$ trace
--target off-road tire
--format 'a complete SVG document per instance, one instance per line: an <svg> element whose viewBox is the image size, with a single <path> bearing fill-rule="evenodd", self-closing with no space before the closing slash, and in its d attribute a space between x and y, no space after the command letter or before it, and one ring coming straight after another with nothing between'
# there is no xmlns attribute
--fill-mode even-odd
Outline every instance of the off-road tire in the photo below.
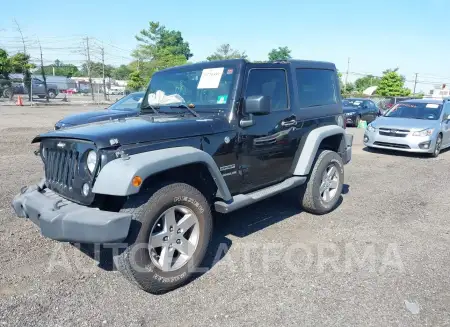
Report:
<svg viewBox="0 0 450 327"><path fill-rule="evenodd" d="M209 203L200 191L187 184L181 183L173 183L164 185L153 193L141 194L130 197L126 202L121 212L127 212L133 215L129 233L125 242L129 245L123 252L113 257L115 266L128 280L147 292L154 294L161 294L179 287L187 283L193 277L196 270L201 265L211 238L213 221ZM151 229L156 221L164 211L175 205L182 205L187 207L195 213L199 221L200 233L197 247L189 262L177 270L165 272L157 268L151 260L147 246Z"/></svg>
<svg viewBox="0 0 450 327"><path fill-rule="evenodd" d="M344 167L342 159L336 152L329 150L321 150L317 155L315 162L302 193L300 198L303 209L308 212L319 215L325 214L333 210L336 206L340 198L342 192L344 177ZM322 176L324 172L331 163L333 163L337 169L339 176L339 182L336 194L330 202L326 202L322 200L319 189L322 181Z"/></svg>

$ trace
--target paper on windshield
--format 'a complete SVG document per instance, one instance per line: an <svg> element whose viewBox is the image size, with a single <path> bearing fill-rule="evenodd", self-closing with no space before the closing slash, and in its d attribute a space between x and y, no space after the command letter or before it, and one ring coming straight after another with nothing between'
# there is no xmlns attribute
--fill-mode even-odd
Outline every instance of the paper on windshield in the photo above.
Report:
<svg viewBox="0 0 450 327"><path fill-rule="evenodd" d="M183 103L186 101L178 94L166 95L163 91L159 90L155 92L157 93L150 93L148 97L148 104L151 105L165 105L177 103Z"/></svg>
<svg viewBox="0 0 450 327"><path fill-rule="evenodd" d="M198 89L215 89L219 87L219 84L223 73L224 67L220 67L222 68L213 68L203 69L197 88Z"/></svg>
<svg viewBox="0 0 450 327"><path fill-rule="evenodd" d="M359 105L363 102L361 101L354 101L353 104L355 105Z"/></svg>
<svg viewBox="0 0 450 327"><path fill-rule="evenodd" d="M439 105L437 104L428 104L427 103L426 108L431 108L435 109L439 108Z"/></svg>

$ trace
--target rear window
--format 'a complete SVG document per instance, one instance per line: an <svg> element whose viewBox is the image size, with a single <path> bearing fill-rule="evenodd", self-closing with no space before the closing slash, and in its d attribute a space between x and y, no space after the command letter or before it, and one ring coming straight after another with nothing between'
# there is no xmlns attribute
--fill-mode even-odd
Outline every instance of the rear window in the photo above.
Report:
<svg viewBox="0 0 450 327"><path fill-rule="evenodd" d="M296 69L296 75L298 88L300 107L310 107L328 105L337 104L340 95L335 71L323 69Z"/></svg>

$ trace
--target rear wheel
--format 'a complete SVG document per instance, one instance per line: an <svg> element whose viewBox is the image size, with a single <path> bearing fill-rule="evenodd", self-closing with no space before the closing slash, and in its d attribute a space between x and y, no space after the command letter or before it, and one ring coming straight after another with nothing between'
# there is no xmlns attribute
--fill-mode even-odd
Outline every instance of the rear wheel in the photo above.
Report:
<svg viewBox="0 0 450 327"><path fill-rule="evenodd" d="M309 212L316 214L324 214L333 210L337 204L342 192L344 177L344 169L342 159L336 152L328 150L324 150L319 153L314 166L309 177L304 193L301 196L301 202L304 209Z"/></svg>
<svg viewBox="0 0 450 327"><path fill-rule="evenodd" d="M56 96L56 92L53 90L49 90L48 92L48 96L50 99L54 99Z"/></svg>
<svg viewBox="0 0 450 327"><path fill-rule="evenodd" d="M133 219L127 240L128 246L124 252L114 258L117 269L131 281L147 292L158 294L172 290L188 282L204 258L212 234L212 217L209 204L203 195L196 189L189 185L182 183L175 183L162 187L151 196L139 195L129 199L121 211L133 213Z"/></svg>

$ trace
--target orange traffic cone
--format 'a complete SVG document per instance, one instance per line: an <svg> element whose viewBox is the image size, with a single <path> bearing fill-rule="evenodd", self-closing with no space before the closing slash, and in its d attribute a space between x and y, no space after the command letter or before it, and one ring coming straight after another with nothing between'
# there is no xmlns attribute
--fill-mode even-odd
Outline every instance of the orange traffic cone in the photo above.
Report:
<svg viewBox="0 0 450 327"><path fill-rule="evenodd" d="M17 106L23 106L23 102L21 96L19 95L17 100L16 103Z"/></svg>

